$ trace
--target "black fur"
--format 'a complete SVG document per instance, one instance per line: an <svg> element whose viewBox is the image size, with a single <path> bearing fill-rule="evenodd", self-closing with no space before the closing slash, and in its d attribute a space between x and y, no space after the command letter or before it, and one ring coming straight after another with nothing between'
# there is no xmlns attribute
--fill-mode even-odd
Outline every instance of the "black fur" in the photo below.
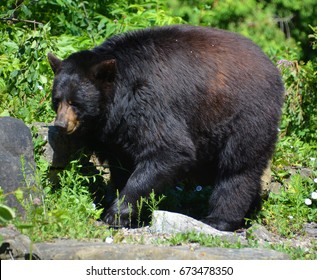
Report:
<svg viewBox="0 0 317 280"><path fill-rule="evenodd" d="M86 141L86 146L95 152L102 161L109 160L112 181L120 191L120 196L125 198L120 210L122 226L128 224L129 213L128 202L135 209L137 199L150 193L153 188L157 194L170 184L186 177L191 177L204 183L214 184L214 189L210 198L210 210L205 222L221 230L234 230L243 225L244 217L259 205L260 178L272 155L277 136L284 91L278 70L256 45L249 40L237 34L214 29L188 26L171 26L167 27L136 31L113 37L94 49L73 54L65 60L59 63L50 58L56 76L54 81L53 100L56 109L61 100L70 101L80 123L79 129L73 133ZM115 216L118 211L118 202L116 199L105 215L104 221L113 225Z"/></svg>

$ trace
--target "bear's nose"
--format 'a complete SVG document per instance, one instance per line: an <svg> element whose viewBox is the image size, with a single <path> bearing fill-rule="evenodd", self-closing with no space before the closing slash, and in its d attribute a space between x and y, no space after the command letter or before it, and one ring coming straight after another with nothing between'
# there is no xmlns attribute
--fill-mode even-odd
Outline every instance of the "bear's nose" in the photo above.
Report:
<svg viewBox="0 0 317 280"><path fill-rule="evenodd" d="M55 120L54 125L54 126L64 129L68 128L67 127L67 121L65 120L57 120L59 119Z"/></svg>

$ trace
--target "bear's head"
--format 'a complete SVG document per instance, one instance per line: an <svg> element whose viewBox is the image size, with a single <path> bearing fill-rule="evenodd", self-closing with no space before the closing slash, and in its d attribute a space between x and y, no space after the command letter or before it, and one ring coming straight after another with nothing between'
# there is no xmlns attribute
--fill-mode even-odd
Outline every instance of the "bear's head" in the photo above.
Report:
<svg viewBox="0 0 317 280"><path fill-rule="evenodd" d="M97 54L90 51L83 51L71 55L66 60L61 60L51 53L48 54L48 59L55 76L53 85L52 98L53 108L57 114L54 125L64 130L67 134L71 134L83 127L87 129L92 129L100 119L104 113L105 109L113 91L115 75L116 75L116 59L101 57Z"/></svg>

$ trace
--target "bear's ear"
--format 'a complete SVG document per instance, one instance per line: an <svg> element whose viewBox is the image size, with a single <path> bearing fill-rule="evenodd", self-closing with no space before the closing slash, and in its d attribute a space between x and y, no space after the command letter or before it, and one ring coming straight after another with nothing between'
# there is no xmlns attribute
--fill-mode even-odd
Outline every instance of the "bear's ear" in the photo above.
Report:
<svg viewBox="0 0 317 280"><path fill-rule="evenodd" d="M108 59L110 60L106 60L99 63L93 67L93 73L95 78L98 79L109 82L113 82L115 78L116 70L116 60L114 59Z"/></svg>
<svg viewBox="0 0 317 280"><path fill-rule="evenodd" d="M57 72L61 65L62 61L53 54L52 53L48 53L48 60L53 71L55 73Z"/></svg>

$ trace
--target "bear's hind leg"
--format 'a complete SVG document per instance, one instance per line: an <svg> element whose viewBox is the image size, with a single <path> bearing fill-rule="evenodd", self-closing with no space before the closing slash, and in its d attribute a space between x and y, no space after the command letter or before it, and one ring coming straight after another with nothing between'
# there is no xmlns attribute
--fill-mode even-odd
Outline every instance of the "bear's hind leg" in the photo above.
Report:
<svg viewBox="0 0 317 280"><path fill-rule="evenodd" d="M231 130L228 139L223 144L223 148L218 152L215 171L217 173L213 191L210 197L210 211L208 216L206 217L205 222L220 230L227 231L233 231L244 225L244 218L249 216L252 212L259 210L261 201L260 195L261 189L261 178L266 167L273 153L277 134L277 128L272 124L267 122L257 115L257 117L240 114L240 116L236 116L231 125Z"/></svg>
<svg viewBox="0 0 317 280"><path fill-rule="evenodd" d="M210 213L203 221L211 226L223 231L233 231L244 225L244 217L251 211L259 207L260 201L260 177L258 173L251 170L241 172L218 177L216 184L209 201L210 205Z"/></svg>

